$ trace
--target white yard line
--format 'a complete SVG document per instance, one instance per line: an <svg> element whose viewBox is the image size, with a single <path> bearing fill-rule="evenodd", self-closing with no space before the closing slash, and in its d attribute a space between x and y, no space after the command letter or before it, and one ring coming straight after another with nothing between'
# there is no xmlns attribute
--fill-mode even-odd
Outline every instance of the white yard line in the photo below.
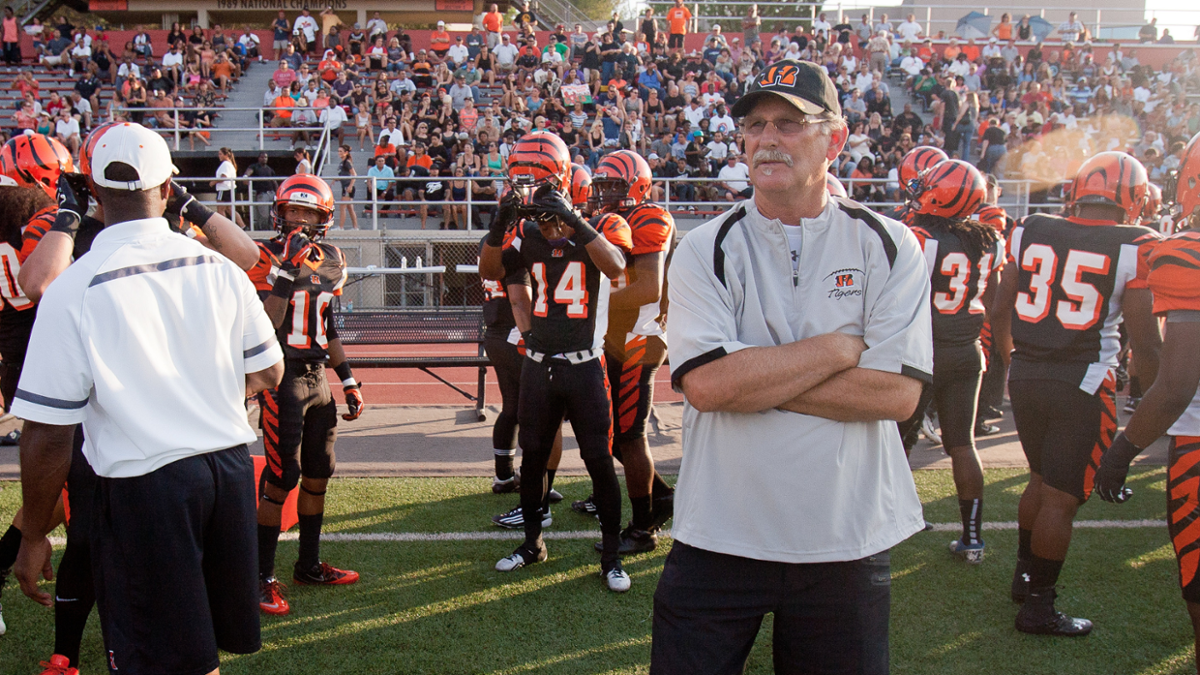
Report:
<svg viewBox="0 0 1200 675"><path fill-rule="evenodd" d="M328 542L380 542L397 543L420 542L520 540L525 536L521 530L497 530L493 531L421 533L404 532L354 533L322 533L321 540ZM1119 529L1166 528L1165 520L1151 519L1135 520L1090 520L1076 521L1073 526L1078 529ZM542 537L549 540L597 539L601 536L599 530L585 530L563 531L545 530ZM983 530L1017 530L1016 521L1001 522L984 522ZM961 528L961 523L934 523L933 530L939 532L958 532ZM298 532L284 532L280 538L284 541L298 540ZM60 546L65 544L65 538L51 537L52 545ZM659 534L670 537L670 530L665 530Z"/></svg>

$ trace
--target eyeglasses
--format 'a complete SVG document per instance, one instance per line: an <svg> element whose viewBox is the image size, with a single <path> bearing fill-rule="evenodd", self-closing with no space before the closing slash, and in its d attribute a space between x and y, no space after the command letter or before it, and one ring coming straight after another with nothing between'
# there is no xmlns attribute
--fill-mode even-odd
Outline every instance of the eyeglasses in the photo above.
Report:
<svg viewBox="0 0 1200 675"><path fill-rule="evenodd" d="M787 139L797 136L807 126L821 123L823 120L813 117L806 117L803 121L787 118L772 120L757 119L746 122L743 127L745 136L749 138L758 138L765 132L768 124L774 126L779 134Z"/></svg>

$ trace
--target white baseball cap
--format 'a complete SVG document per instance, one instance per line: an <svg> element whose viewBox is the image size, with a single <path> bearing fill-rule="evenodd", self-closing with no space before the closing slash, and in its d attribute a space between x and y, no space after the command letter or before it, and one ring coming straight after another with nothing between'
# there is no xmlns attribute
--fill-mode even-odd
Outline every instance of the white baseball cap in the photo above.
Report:
<svg viewBox="0 0 1200 675"><path fill-rule="evenodd" d="M439 20L437 23L438 26L444 26L445 24L446 23L442 20Z"/></svg>
<svg viewBox="0 0 1200 675"><path fill-rule="evenodd" d="M165 140L156 133L138 124L125 123L105 130L92 151L90 161L92 181L97 185L111 189L136 191L159 187L179 171L173 164L169 148ZM140 178L134 181L117 181L105 177L107 167L114 163L124 163L133 168Z"/></svg>

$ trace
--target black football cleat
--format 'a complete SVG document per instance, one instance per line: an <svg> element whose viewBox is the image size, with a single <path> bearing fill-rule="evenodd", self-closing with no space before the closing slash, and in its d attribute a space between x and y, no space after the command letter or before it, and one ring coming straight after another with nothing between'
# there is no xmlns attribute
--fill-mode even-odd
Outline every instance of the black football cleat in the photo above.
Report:
<svg viewBox="0 0 1200 675"><path fill-rule="evenodd" d="M594 495L589 495L586 499L582 500L574 501L571 506L572 510L586 516L598 517L598 509L595 504L594 499Z"/></svg>
<svg viewBox="0 0 1200 675"><path fill-rule="evenodd" d="M639 529L630 524L620 534L618 553L622 555L629 555L650 552L656 549L658 541L657 535L651 531ZM594 544L596 552L603 552L603 541L599 541Z"/></svg>
<svg viewBox="0 0 1200 675"><path fill-rule="evenodd" d="M1037 592L1030 592L1025 602L1019 611L1015 621L1015 627L1018 631L1029 634L1069 637L1080 637L1088 635L1093 627L1092 621L1086 619L1070 617L1056 610L1054 606L1055 592L1052 588Z"/></svg>
<svg viewBox="0 0 1200 675"><path fill-rule="evenodd" d="M653 499L652 504L652 516L650 524L648 528L649 532L654 532L661 528L667 521L673 517L674 507L674 491Z"/></svg>

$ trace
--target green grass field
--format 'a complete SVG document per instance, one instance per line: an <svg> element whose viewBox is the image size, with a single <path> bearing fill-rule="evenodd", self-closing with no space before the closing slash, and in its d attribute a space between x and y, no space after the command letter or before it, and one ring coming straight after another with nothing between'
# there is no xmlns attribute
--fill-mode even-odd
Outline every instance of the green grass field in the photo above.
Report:
<svg viewBox="0 0 1200 675"><path fill-rule="evenodd" d="M363 580L346 588L290 588L291 616L263 619L264 650L251 656L223 656L223 674L374 673L602 674L647 672L651 639L652 597L670 539L654 553L625 558L634 586L626 595L613 595L603 588L590 540L549 541L548 562L506 576L493 571L494 562L510 552L517 541L381 542L326 542L322 557L336 565L359 570ZM958 673L1147 674L1193 672L1191 629L1178 591L1174 560L1165 525L1155 527L1077 530L1060 585L1060 608L1096 621L1093 635L1082 639L1037 638L1016 633L1012 626L1016 609L1007 596L1017 541L1015 531L985 531L989 556L982 566L968 567L951 559L945 547L953 535L943 532L919 533L893 551L892 670L896 673ZM331 482L325 531L348 533L492 532L489 516L511 508L516 497L490 495L488 479L462 478L340 479ZM0 674L38 673L37 661L48 658L53 648L53 613L25 598L11 580L3 597L9 633L0 639ZM1080 512L1080 520L1165 519L1164 469L1134 471L1135 499L1119 507L1092 500ZM930 523L957 523L959 514L949 471L921 471L915 474ZM987 521L1013 521L1026 476L1017 470L990 470L984 511ZM556 482L568 501L555 509L553 530L599 530L595 521L572 513L567 504L588 494L587 479L567 478ZM105 672L95 614L83 639L83 674ZM747 673L771 673L769 617L752 652ZM0 519L6 526L20 500L17 483L0 483ZM280 542L279 568L287 571L296 556L296 542Z"/></svg>

